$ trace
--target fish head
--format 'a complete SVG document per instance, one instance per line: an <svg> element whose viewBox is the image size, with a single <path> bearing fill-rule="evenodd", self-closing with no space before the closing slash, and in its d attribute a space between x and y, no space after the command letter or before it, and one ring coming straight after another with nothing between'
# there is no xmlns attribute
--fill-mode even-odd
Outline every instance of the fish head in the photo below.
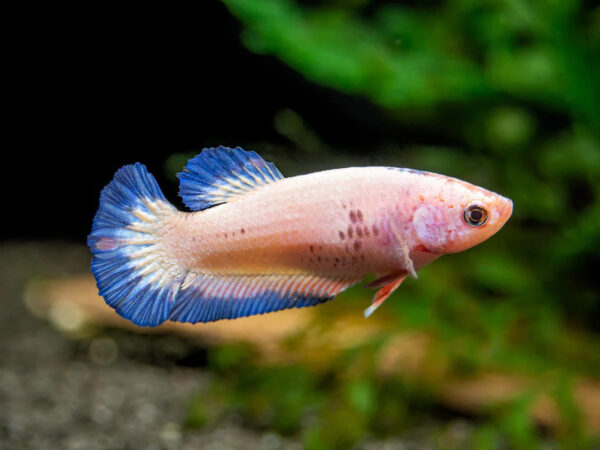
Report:
<svg viewBox="0 0 600 450"><path fill-rule="evenodd" d="M426 252L438 254L455 253L468 249L486 240L499 231L511 216L513 207L511 199L485 189L457 179L432 174L423 178L423 186L418 190L422 193L416 201L412 222L416 244Z"/></svg>

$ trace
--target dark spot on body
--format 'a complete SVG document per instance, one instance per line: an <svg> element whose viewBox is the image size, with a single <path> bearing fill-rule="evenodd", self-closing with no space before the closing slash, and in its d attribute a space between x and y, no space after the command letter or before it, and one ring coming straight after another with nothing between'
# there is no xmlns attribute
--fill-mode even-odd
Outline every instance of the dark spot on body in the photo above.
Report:
<svg viewBox="0 0 600 450"><path fill-rule="evenodd" d="M321 263L322 260L320 255L318 258L317 258L319 263Z"/></svg>
<svg viewBox="0 0 600 450"><path fill-rule="evenodd" d="M357 219L355 212L351 210L349 214L350 219L352 223L356 223Z"/></svg>
<svg viewBox="0 0 600 450"><path fill-rule="evenodd" d="M352 226L349 226L347 232L349 238L351 239L353 236L354 232Z"/></svg>
<svg viewBox="0 0 600 450"><path fill-rule="evenodd" d="M374 224L372 227L374 235L377 236L378 236L379 232L379 230L377 226L377 225Z"/></svg>
<svg viewBox="0 0 600 450"><path fill-rule="evenodd" d="M314 254L314 247L315 246L311 245L309 247L311 253Z"/></svg>
<svg viewBox="0 0 600 450"><path fill-rule="evenodd" d="M323 250L322 249L322 247L320 244L319 246L319 251Z"/></svg>
<svg viewBox="0 0 600 450"><path fill-rule="evenodd" d="M245 233L245 229L243 228L242 227L240 231L243 235Z"/></svg>
<svg viewBox="0 0 600 450"><path fill-rule="evenodd" d="M358 241L355 241L353 246L354 248L354 250L358 252L361 248L361 242L357 240Z"/></svg>
<svg viewBox="0 0 600 450"><path fill-rule="evenodd" d="M345 235L343 231L339 231L339 235L341 240L344 240L345 239Z"/></svg>
<svg viewBox="0 0 600 450"><path fill-rule="evenodd" d="M370 236L370 232L368 226L365 226L363 230L364 230L365 236L368 237Z"/></svg>
<svg viewBox="0 0 600 450"><path fill-rule="evenodd" d="M228 234L226 233L224 233L225 240L226 239L228 238Z"/></svg>
<svg viewBox="0 0 600 450"><path fill-rule="evenodd" d="M365 258L364 254L361 254L360 257L362 261L365 261Z"/></svg>
<svg viewBox="0 0 600 450"><path fill-rule="evenodd" d="M338 257L336 257L335 260L336 263L339 263L340 261Z"/></svg>
<svg viewBox="0 0 600 450"><path fill-rule="evenodd" d="M309 262L312 264L313 263L313 259L311 258L309 258Z"/></svg>
<svg viewBox="0 0 600 450"><path fill-rule="evenodd" d="M363 214L361 210L357 210L357 217L359 222L362 222L363 220Z"/></svg>
<svg viewBox="0 0 600 450"><path fill-rule="evenodd" d="M361 238L363 236L363 232L362 228L358 226L357 228L356 226L356 232L358 237Z"/></svg>

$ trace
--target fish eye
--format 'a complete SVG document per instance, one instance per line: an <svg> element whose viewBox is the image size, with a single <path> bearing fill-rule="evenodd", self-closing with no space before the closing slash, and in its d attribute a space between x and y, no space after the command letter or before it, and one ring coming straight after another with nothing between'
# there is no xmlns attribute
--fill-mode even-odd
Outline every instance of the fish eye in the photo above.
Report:
<svg viewBox="0 0 600 450"><path fill-rule="evenodd" d="M488 217L488 213L486 209L482 206L478 204L470 204L465 208L464 213L464 220L468 225L476 227L484 225L487 221Z"/></svg>

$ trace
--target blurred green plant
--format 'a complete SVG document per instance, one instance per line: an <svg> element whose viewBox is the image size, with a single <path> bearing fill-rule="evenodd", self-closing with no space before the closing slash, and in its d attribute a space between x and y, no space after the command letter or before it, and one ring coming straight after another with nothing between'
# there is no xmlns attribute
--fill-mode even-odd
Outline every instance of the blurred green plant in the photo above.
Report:
<svg viewBox="0 0 600 450"><path fill-rule="evenodd" d="M456 438L440 421L447 413L439 407L434 386L425 381L406 380L402 377L381 377L374 369L374 364L364 347L341 353L326 367L316 368L308 365L262 364L249 346L228 345L214 348L210 351L209 366L216 372L212 385L190 401L186 423L188 427L197 428L208 425L224 414L233 413L240 414L246 425L287 436L300 436L306 449L345 449L353 447L369 439L398 435L427 423L426 436L418 439L421 444L428 443L436 448L447 449L496 449L500 448L537 449L548 441L538 431L531 414L536 396L536 387L507 403L493 408L481 417L477 426L465 436ZM556 385L555 398L564 424L558 432L557 448L574 449L592 449L598 442L582 427L580 411L573 401L569 377L562 377Z"/></svg>
<svg viewBox="0 0 600 450"><path fill-rule="evenodd" d="M334 87L344 92L365 95L384 107L409 113L414 119L417 111L425 112L426 117L437 114L434 108L455 103L496 102L503 97L538 103L549 109L565 110L599 130L600 124L599 51L600 47L598 10L577 1L553 2L529 2L521 0L492 0L488 1L458 0L440 3L426 2L409 7L393 2L376 2L381 5L375 10L368 1L324 1L311 8L303 7L291 0L224 0L230 11L244 23L244 43L255 52L274 54L315 82Z"/></svg>
<svg viewBox="0 0 600 450"><path fill-rule="evenodd" d="M302 434L306 448L345 449L359 442L371 433L381 435L399 431L415 424L435 407L435 396L424 387L408 384L400 379L390 379L382 383L378 381L374 371L373 361L365 357L365 351L343 353L325 369L299 365L264 365L254 358L254 353L246 346L229 345L211 349L209 363L217 375L211 389L200 393L190 403L186 423L191 427L203 427L218 415L227 412L239 412L251 426L274 431L283 435ZM214 398L222 398L224 404L215 407ZM222 360L228 360L231 365L223 366ZM346 366L349 370L336 370L341 366Z"/></svg>

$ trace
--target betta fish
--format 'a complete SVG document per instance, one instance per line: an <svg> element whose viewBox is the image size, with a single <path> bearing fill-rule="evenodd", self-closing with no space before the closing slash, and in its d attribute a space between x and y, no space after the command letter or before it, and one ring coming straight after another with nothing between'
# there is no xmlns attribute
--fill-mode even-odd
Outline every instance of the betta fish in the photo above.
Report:
<svg viewBox="0 0 600 450"><path fill-rule="evenodd" d="M371 306L364 311L367 317L393 293L409 275L416 278L419 269L443 255L462 251L486 240L500 229L513 213L510 199L458 179L423 171L391 167L350 167L285 178L274 164L265 161L257 153L236 148L218 147L205 149L190 161L178 177L180 181L180 196L192 212L180 212L166 200L153 176L139 163L122 167L103 190L88 241L93 256L91 267L101 296L118 314L140 326L157 326L167 320L192 323L232 319L286 309L317 305L332 299L345 289L372 273L377 278L368 285L377 289Z"/></svg>

